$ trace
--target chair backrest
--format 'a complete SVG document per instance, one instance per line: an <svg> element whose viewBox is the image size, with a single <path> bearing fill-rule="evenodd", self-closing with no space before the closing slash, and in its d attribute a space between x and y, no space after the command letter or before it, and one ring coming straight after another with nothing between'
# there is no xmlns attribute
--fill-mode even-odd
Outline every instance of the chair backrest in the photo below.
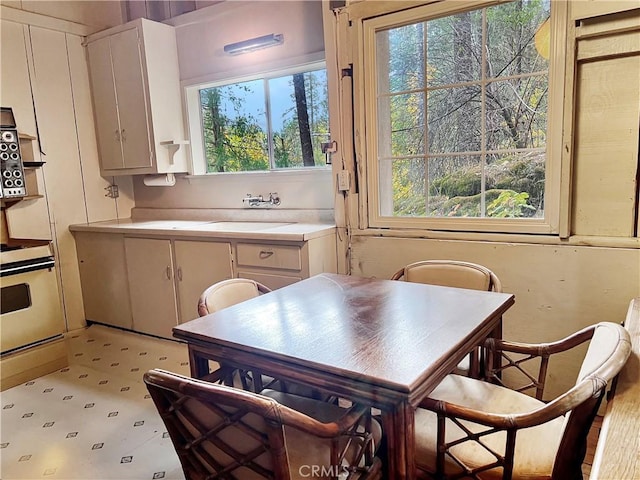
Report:
<svg viewBox="0 0 640 480"><path fill-rule="evenodd" d="M567 392L548 404L557 404L561 408L569 410L565 419L564 431L554 465L553 478L568 478L574 472L579 471L583 460L589 431L607 387L625 364L631 352L631 343L628 331L621 325L609 322L601 322L582 331L591 331L591 340L580 370L576 384Z"/></svg>
<svg viewBox="0 0 640 480"><path fill-rule="evenodd" d="M411 282L478 290L501 292L503 287L497 276L488 268L474 263L451 260L425 260L407 265L395 273L390 279L395 280L402 280Z"/></svg>
<svg viewBox="0 0 640 480"><path fill-rule="evenodd" d="M198 312L200 316L203 316L252 298L256 297L261 294L271 292L269 288L254 280L241 278L234 278L219 282L209 287L203 292L198 301Z"/></svg>
<svg viewBox="0 0 640 480"><path fill-rule="evenodd" d="M366 406L355 406L348 410L319 401L326 409L337 409L346 414L339 419L324 423L279 403L275 399L227 386L198 380L161 370L150 370L144 374L144 381L163 420L183 468L186 478L190 480L203 480L208 478L243 479L249 480L270 478L283 479L298 478L301 465L334 465L335 460L347 462L346 467L362 468L365 473L376 460L372 455L373 437L366 431L359 433L367 421L371 421ZM353 431L346 432L341 421L347 417ZM354 447L358 441L361 448ZM368 465L363 464L366 456Z"/></svg>

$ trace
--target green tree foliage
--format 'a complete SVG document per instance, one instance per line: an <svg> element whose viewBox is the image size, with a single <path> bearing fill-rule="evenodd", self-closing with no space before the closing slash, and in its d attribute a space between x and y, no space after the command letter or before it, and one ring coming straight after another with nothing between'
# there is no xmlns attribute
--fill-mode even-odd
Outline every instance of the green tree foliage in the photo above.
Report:
<svg viewBox="0 0 640 480"><path fill-rule="evenodd" d="M322 156L320 144L328 138L328 108L326 74L325 70L320 70L267 80L259 80L203 89L200 94L205 153L209 172L231 172L261 170L269 170L271 154L276 168L322 165ZM270 104L272 109L267 112L266 92L271 92ZM279 82L272 85L267 89L267 82ZM271 140L267 126L271 125ZM267 115L271 115L271 122L267 122Z"/></svg>
<svg viewBox="0 0 640 480"><path fill-rule="evenodd" d="M242 97L237 96L231 87L215 87L200 90L205 150L208 166L208 171L221 172L260 170L268 169L267 139L265 134L259 126L257 119L251 115L244 114L242 110ZM239 91L250 92L251 86L243 85Z"/></svg>
<svg viewBox="0 0 640 480"><path fill-rule="evenodd" d="M520 217L525 216L525 211L534 209L534 207L528 204L529 193L525 192L518 193L512 190L503 190L496 199L489 203L487 210L488 216L500 218L513 217Z"/></svg>
<svg viewBox="0 0 640 480"><path fill-rule="evenodd" d="M507 217L541 216L544 208L544 177L547 114L548 62L535 50L534 39L536 31L549 16L549 0L517 0L484 9L459 13L392 29L378 34L378 70L388 71L388 79L379 80L378 90L385 94L378 98L379 133L384 139L379 147L381 157L390 157L392 162L393 216L484 216Z"/></svg>

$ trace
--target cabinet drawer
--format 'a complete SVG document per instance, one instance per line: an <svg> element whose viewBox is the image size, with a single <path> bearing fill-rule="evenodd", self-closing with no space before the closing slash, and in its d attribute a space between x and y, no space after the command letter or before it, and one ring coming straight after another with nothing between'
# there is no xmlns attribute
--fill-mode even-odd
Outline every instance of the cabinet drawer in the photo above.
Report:
<svg viewBox="0 0 640 480"><path fill-rule="evenodd" d="M293 246L250 244L237 244L237 255L238 265L293 270L301 270L301 256L300 247Z"/></svg>
<svg viewBox="0 0 640 480"><path fill-rule="evenodd" d="M252 279L266 286L272 290L275 290L302 280L302 278L298 276L281 275L275 274L260 273L242 270L238 272L238 277L241 278Z"/></svg>

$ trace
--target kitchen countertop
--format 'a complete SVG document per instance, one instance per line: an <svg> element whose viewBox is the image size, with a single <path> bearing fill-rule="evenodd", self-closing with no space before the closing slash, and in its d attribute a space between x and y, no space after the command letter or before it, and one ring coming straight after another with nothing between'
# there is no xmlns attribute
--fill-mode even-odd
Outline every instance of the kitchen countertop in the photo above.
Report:
<svg viewBox="0 0 640 480"><path fill-rule="evenodd" d="M91 232L136 234L181 237L194 237L259 240L286 241L305 241L333 233L336 228L334 224L326 223L308 223L277 221L230 221L224 220L218 221L186 220L134 220L130 219L124 219L96 222L92 223L71 225L69 229L73 232Z"/></svg>

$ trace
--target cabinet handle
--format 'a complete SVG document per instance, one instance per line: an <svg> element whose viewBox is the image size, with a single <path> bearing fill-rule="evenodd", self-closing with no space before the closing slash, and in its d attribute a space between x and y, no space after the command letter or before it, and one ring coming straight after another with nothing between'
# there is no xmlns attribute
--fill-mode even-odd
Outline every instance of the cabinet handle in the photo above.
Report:
<svg viewBox="0 0 640 480"><path fill-rule="evenodd" d="M120 142L121 138L120 136L120 132L117 128L114 132L115 140L119 142Z"/></svg>
<svg viewBox="0 0 640 480"><path fill-rule="evenodd" d="M171 280L171 266L167 266L166 269L166 278L169 280Z"/></svg>
<svg viewBox="0 0 640 480"><path fill-rule="evenodd" d="M123 142L127 141L126 140L126 132L124 128L121 131L121 137Z"/></svg>
<svg viewBox="0 0 640 480"><path fill-rule="evenodd" d="M274 253L273 251L269 251L261 250L259 253L259 258L262 259L266 259L272 256Z"/></svg>
<svg viewBox="0 0 640 480"><path fill-rule="evenodd" d="M177 272L177 276L179 281L182 281L182 271L181 267L178 267Z"/></svg>

